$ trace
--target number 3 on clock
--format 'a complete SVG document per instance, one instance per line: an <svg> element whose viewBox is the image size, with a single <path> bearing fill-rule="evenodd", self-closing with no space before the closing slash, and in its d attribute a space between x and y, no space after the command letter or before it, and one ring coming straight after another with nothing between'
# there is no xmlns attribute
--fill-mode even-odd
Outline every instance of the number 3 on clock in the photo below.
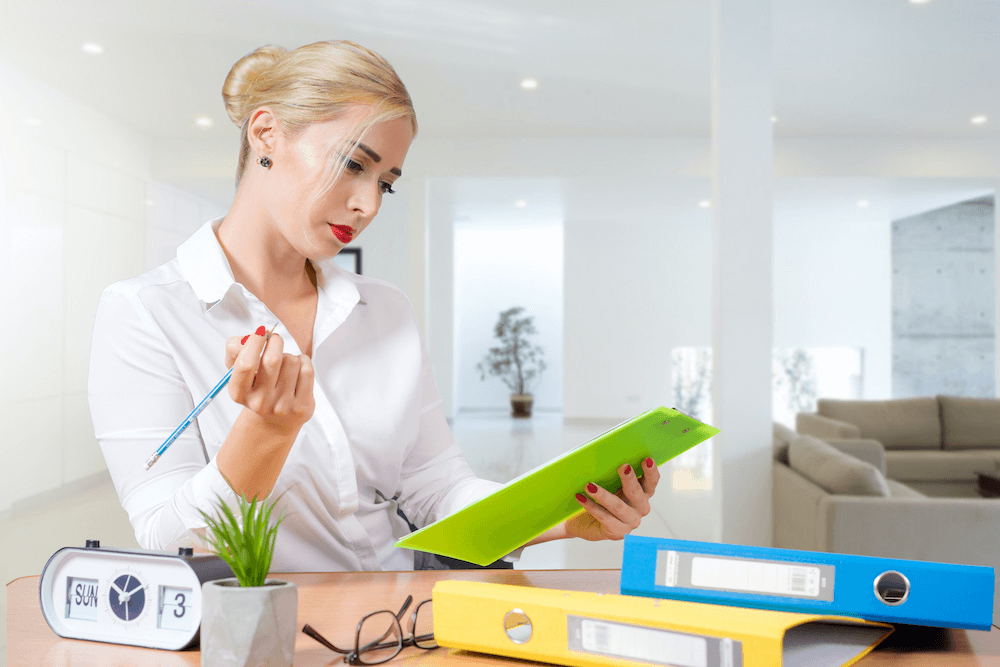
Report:
<svg viewBox="0 0 1000 667"><path fill-rule="evenodd" d="M191 624L192 614L188 613L190 607L189 598L191 593L191 589L174 587L160 586L160 599L158 619L158 625L160 629L187 631L191 630Z"/></svg>

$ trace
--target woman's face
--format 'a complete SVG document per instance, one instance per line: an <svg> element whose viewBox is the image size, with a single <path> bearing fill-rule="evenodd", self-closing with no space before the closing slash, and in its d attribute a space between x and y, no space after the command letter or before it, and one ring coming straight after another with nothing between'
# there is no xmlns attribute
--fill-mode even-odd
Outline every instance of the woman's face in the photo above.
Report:
<svg viewBox="0 0 1000 667"><path fill-rule="evenodd" d="M400 177L403 162L413 137L410 119L402 118L373 125L359 143L340 151L335 148L352 129L364 110L357 111L340 119L311 125L294 136L286 136L274 152L269 210L285 237L300 254L315 260L328 260L360 235L378 212L383 196L391 196L392 184ZM330 159L344 161L342 176L320 199L314 199L317 188L321 187Z"/></svg>

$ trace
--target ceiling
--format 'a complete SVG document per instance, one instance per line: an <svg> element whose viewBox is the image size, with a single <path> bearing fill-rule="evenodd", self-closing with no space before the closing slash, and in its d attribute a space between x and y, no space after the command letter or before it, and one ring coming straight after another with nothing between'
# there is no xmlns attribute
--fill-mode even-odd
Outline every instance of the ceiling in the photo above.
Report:
<svg viewBox="0 0 1000 667"><path fill-rule="evenodd" d="M233 62L266 42L291 48L322 39L353 39L381 53L393 64L412 93L423 137L706 134L710 123L710 3L706 0L631 0L627 3L577 0L172 0L161 2L126 0L0 0L0 24L9 28L0 42L0 58L156 140L237 137L224 113L219 89ZM776 134L882 136L886 135L964 137L1000 132L1000 43L994 31L1000 20L1000 3L989 0L935 0L918 6L906 0L773 0ZM527 75L539 79L537 91L521 91L519 81ZM87 55L80 48L88 40L102 45L103 54ZM208 115L216 126L200 130L193 119ZM975 113L990 116L989 124L974 126L968 121Z"/></svg>

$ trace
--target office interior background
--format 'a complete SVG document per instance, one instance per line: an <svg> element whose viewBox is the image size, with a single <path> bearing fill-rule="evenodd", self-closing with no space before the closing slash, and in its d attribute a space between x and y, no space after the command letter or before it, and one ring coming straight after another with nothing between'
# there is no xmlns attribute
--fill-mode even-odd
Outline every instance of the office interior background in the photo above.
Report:
<svg viewBox="0 0 1000 667"><path fill-rule="evenodd" d="M52 551L94 537L109 545L136 546L96 441L86 398L93 315L104 287L172 260L177 246L207 220L225 214L232 198L239 133L224 114L220 87L233 62L264 43L292 48L323 39L352 39L387 57L411 92L420 126L396 188L355 246L362 248L363 272L404 289L417 312L455 436L477 474L504 482L640 412L659 405L683 407L723 429L722 435L669 463L640 534L769 544L771 425L815 408L816 397L879 399L940 394L996 396L995 190L1000 176L1000 3L971 0L638 0L630 2L399 0L340 2L40 0L1 6L0 63L0 312L4 313L0 510L4 581L38 572ZM511 419L504 384L478 374L499 312L518 305L533 317L548 366L537 385L532 419ZM519 567L616 567L621 543L557 543L528 549Z"/></svg>

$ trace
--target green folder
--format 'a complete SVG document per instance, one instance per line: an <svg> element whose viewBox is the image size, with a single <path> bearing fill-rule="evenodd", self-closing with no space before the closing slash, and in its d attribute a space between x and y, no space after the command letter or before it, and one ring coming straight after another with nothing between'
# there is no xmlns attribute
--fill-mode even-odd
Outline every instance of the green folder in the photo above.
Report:
<svg viewBox="0 0 1000 667"><path fill-rule="evenodd" d="M490 495L399 540L396 546L428 552L484 565L494 562L560 523L583 511L575 497L590 481L614 493L622 488L617 468L627 462L641 477L643 461L650 456L659 465L717 434L718 429L700 422L674 409L660 407L641 414L615 427L594 439L513 480Z"/></svg>

